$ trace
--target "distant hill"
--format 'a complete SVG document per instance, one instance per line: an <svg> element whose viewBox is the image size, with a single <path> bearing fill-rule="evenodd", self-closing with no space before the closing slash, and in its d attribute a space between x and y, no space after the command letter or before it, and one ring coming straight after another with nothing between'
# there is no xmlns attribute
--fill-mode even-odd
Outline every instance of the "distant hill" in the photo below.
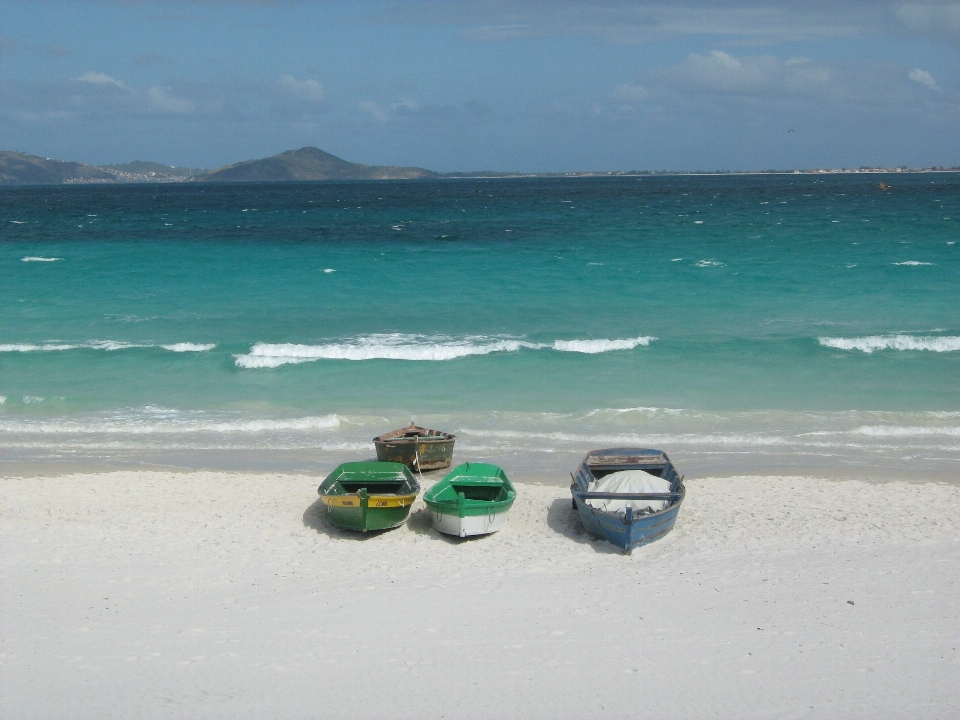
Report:
<svg viewBox="0 0 960 720"><path fill-rule="evenodd" d="M199 179L203 181L224 182L256 182L289 181L383 179L412 179L441 177L437 173L417 167L373 166L349 162L314 147L305 147L300 149L284 152L268 158L247 161L227 166L209 173Z"/></svg>
<svg viewBox="0 0 960 720"><path fill-rule="evenodd" d="M0 151L0 184L6 185L15 184L60 184L69 182L114 181L114 175L100 168L80 163L60 161L11 151Z"/></svg>
<svg viewBox="0 0 960 720"><path fill-rule="evenodd" d="M160 179L165 178L172 178L185 179L208 173L208 170L170 166L154 162L144 161L133 161L128 163L100 166L102 169L135 176L143 176Z"/></svg>
<svg viewBox="0 0 960 720"><path fill-rule="evenodd" d="M178 182L189 180L208 171L173 167L151 162L137 161L120 165L94 166L81 163L61 161L12 151L0 151L0 185L25 185L103 183Z"/></svg>
<svg viewBox="0 0 960 720"><path fill-rule="evenodd" d="M266 182L289 181L413 179L440 178L517 178L606 177L626 175L682 175L687 173L676 171L629 171L542 173L487 171L438 173L417 167L373 166L349 162L314 147L308 146L266 158L241 162L212 171L171 166L145 161L99 166L50 159L14 151L0 151L0 185L24 185L114 183L225 182ZM958 172L960 167L896 168L863 168L853 170L828 170L820 169L765 172L825 173ZM726 170L707 174L728 174ZM743 174L734 170L731 174Z"/></svg>
<svg viewBox="0 0 960 720"><path fill-rule="evenodd" d="M242 162L211 171L170 166L148 161L137 161L121 164L98 166L49 159L13 151L0 151L0 185L25 185L77 183L125 183L198 181L213 182L265 182L288 181L410 179L443 177L439 174L419 167L372 166L349 162L314 147L305 147L266 158Z"/></svg>

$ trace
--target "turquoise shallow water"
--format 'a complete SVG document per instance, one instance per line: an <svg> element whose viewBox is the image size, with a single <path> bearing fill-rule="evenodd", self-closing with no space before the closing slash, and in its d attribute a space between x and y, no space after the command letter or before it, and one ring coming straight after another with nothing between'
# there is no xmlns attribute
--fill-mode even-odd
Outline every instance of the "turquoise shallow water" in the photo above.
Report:
<svg viewBox="0 0 960 720"><path fill-rule="evenodd" d="M370 453L369 437L412 418L459 433L462 450L489 459L561 465L590 447L625 442L658 445L705 471L781 465L956 468L960 444L960 180L956 174L763 176L235 185L98 186L0 189L0 266L3 274L0 328L0 430L7 461L150 462L211 466L311 467Z"/></svg>

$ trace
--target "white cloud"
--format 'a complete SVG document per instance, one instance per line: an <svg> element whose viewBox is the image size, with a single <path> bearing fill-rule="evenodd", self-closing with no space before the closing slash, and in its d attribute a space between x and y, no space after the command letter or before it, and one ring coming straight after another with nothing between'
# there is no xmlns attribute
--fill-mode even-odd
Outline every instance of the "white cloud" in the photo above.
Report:
<svg viewBox="0 0 960 720"><path fill-rule="evenodd" d="M945 2L941 0L929 0L925 2L914 2L900 3L895 7L894 15L901 25L912 31L944 39L953 44L960 44L960 3L954 2Z"/></svg>
<svg viewBox="0 0 960 720"><path fill-rule="evenodd" d="M690 54L685 62L670 69L650 73L647 80L664 88L697 93L712 93L730 95L797 94L821 94L829 90L836 78L833 69L804 57L791 58L783 61L771 55L735 57L726 51L715 50L706 55Z"/></svg>
<svg viewBox="0 0 960 720"><path fill-rule="evenodd" d="M955 0L849 0L842 2L779 0L516 0L471 0L465 3L446 0L413 0L401 3L384 3L371 13L373 22L406 25L455 27L466 38L478 41L504 41L557 36L594 38L602 42L617 43L655 42L678 36L717 36L739 44L774 44L831 38L877 36L917 33L956 44L960 43L960 3Z"/></svg>
<svg viewBox="0 0 960 720"><path fill-rule="evenodd" d="M286 92L300 99L315 102L321 101L324 96L323 86L318 82L312 79L300 81L289 75L282 75L278 81L278 85Z"/></svg>
<svg viewBox="0 0 960 720"><path fill-rule="evenodd" d="M915 69L909 72L908 77L915 82L919 83L932 89L937 89L937 84L935 80L929 72L921 69Z"/></svg>
<svg viewBox="0 0 960 720"><path fill-rule="evenodd" d="M408 99L402 99L396 102L391 105L391 110L396 113L407 114L416 113L420 108L417 102L407 98Z"/></svg>
<svg viewBox="0 0 960 720"><path fill-rule="evenodd" d="M922 123L931 128L955 127L960 120L960 95L954 89L940 86L929 71L887 64L854 64L832 63L801 56L784 59L771 55L737 55L727 51L716 50L703 54L692 54L675 66L640 74L632 81L613 86L607 101L614 113L608 116L617 122L634 122L628 117L644 117L646 122L663 122L665 127L671 127L691 114L733 127L796 127L829 127L833 125L876 126L893 123ZM863 139L858 136L849 140L852 146Z"/></svg>
<svg viewBox="0 0 960 720"><path fill-rule="evenodd" d="M616 87L610 97L615 101L626 103L636 103L645 100L650 94L649 90L643 86L635 83L625 83Z"/></svg>
<svg viewBox="0 0 960 720"><path fill-rule="evenodd" d="M512 25L506 25L484 26L471 28L463 32L464 36L472 40L487 41L518 40L537 36L541 33L536 26L529 24L514 24Z"/></svg>
<svg viewBox="0 0 960 720"><path fill-rule="evenodd" d="M375 101L360 101L357 106L359 110L369 115L376 120L380 122L386 122L388 118L386 114Z"/></svg>
<svg viewBox="0 0 960 720"><path fill-rule="evenodd" d="M194 110L194 103L190 100L175 96L169 88L164 88L157 86L152 86L147 93L148 96L150 108L159 112L182 115L191 114Z"/></svg>
<svg viewBox="0 0 960 720"><path fill-rule="evenodd" d="M96 72L91 70L76 78L77 81L95 85L108 86L114 86L126 90L127 86L122 82L105 74Z"/></svg>
<svg viewBox="0 0 960 720"><path fill-rule="evenodd" d="M779 64L773 56L763 56L738 59L723 51L716 50L705 56L691 54L685 63L674 71L674 76L680 83L695 89L717 92L736 93L753 92L766 88L780 71Z"/></svg>

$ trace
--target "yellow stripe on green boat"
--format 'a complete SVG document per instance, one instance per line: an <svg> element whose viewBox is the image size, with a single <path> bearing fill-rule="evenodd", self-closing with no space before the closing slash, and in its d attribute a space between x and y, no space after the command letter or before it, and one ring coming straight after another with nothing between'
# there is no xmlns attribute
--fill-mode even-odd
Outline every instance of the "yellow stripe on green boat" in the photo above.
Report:
<svg viewBox="0 0 960 720"><path fill-rule="evenodd" d="M368 508L405 507L412 505L416 497L416 493L411 495L399 496L392 495L388 496L381 496L371 495L368 499Z"/></svg>
<svg viewBox="0 0 960 720"><path fill-rule="evenodd" d="M416 493L411 495L399 496L392 495L388 496L382 496L372 495L368 496L368 508L387 508L406 507L412 505L416 497ZM321 496L322 501L329 507L361 507L361 500L359 496L355 495L338 495L334 496Z"/></svg>
<svg viewBox="0 0 960 720"><path fill-rule="evenodd" d="M327 507L354 507L359 508L361 505L361 501L359 497L355 495L349 495L345 496L321 496L321 498Z"/></svg>

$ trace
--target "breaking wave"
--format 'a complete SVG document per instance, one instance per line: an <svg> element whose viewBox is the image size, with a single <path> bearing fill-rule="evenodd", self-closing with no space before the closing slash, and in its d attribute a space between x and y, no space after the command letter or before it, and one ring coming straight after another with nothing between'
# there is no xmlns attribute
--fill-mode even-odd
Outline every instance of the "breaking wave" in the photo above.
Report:
<svg viewBox="0 0 960 720"><path fill-rule="evenodd" d="M574 443L581 445L634 446L647 446L651 444L681 444L771 446L786 445L792 443L791 439L775 435L745 434L714 434L692 433L665 434L661 433L640 434L628 433L609 434L601 433L588 433L582 434L562 431L548 432L536 432L503 430L491 431L464 428L459 431L461 437L474 437L491 439L538 440L556 441L562 445Z"/></svg>
<svg viewBox="0 0 960 720"><path fill-rule="evenodd" d="M301 431L335 429L340 427L340 417L331 415L283 419L267 419L233 420L197 418L183 418L136 420L122 418L74 422L63 420L55 420L34 422L12 421L0 422L0 430L10 433L63 434L112 434L135 435L196 433L255 433L277 431Z"/></svg>
<svg viewBox="0 0 960 720"><path fill-rule="evenodd" d="M89 349L113 351L135 348L147 348L158 347L175 352L200 352L213 349L216 345L212 344L177 343L157 346L151 343L135 343L119 341L105 341L96 340L80 343L68 343L50 342L38 344L28 343L0 344L0 352L43 352L62 351L80 349Z"/></svg>
<svg viewBox="0 0 960 720"><path fill-rule="evenodd" d="M960 437L960 427L956 426L862 426L852 432L858 434L873 437L897 437L930 436Z"/></svg>
<svg viewBox="0 0 960 720"><path fill-rule="evenodd" d="M471 356L503 352L516 352L523 348L532 350L551 349L562 352L573 352L593 354L616 350L629 350L641 345L647 345L656 338L642 336L637 338L610 340L606 339L590 340L555 341L551 343L537 343L511 338L475 336L460 338L395 334L375 334L341 342L317 345L256 343L247 355L236 355L236 365L243 368L273 368L286 364L295 364L324 359L357 361L379 359L418 361L445 361Z"/></svg>
<svg viewBox="0 0 960 720"><path fill-rule="evenodd" d="M79 349L94 349L112 351L137 347L152 347L147 345L115 341L89 341L77 344L57 343L29 344L6 344L0 345L0 352L37 352L60 351Z"/></svg>
<svg viewBox="0 0 960 720"><path fill-rule="evenodd" d="M555 341L552 348L558 351L594 354L617 350L629 350L639 346L647 346L657 338L650 336L641 336L636 338L608 340L607 339L589 340Z"/></svg>
<svg viewBox="0 0 960 720"><path fill-rule="evenodd" d="M59 257L48 257L32 256L22 257L22 262L53 262L58 261L63 259Z"/></svg>
<svg viewBox="0 0 960 720"><path fill-rule="evenodd" d="M934 263L911 260L907 260L909 261L895 262L891 265L898 266L930 266Z"/></svg>
<svg viewBox="0 0 960 720"><path fill-rule="evenodd" d="M852 338L836 337L820 337L819 342L822 346L845 350L857 350L867 353L886 349L940 352L947 352L960 351L960 336L921 336L890 334L892 335L856 337Z"/></svg>
<svg viewBox="0 0 960 720"><path fill-rule="evenodd" d="M211 350L216 347L216 344L205 344L183 343L177 343L173 344L160 346L164 349L175 352L202 352Z"/></svg>

